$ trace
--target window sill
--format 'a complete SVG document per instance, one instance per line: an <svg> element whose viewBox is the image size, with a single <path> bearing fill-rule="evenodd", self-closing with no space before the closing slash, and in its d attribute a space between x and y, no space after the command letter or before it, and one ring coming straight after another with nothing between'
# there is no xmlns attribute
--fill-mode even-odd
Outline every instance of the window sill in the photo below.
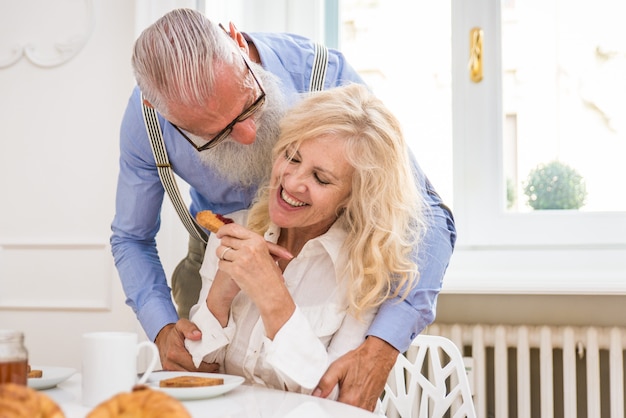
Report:
<svg viewBox="0 0 626 418"><path fill-rule="evenodd" d="M594 247L550 247L504 248L457 248L453 255L443 283L442 293L455 294L555 294L559 295L606 294L617 295L626 293L626 246L598 246Z"/></svg>

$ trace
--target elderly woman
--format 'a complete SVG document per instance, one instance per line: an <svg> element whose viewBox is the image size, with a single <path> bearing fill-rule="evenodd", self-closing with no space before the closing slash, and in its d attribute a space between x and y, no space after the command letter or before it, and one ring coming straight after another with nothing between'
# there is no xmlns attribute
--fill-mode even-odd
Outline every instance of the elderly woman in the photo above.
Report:
<svg viewBox="0 0 626 418"><path fill-rule="evenodd" d="M222 372L243 376L250 382L285 390L311 393L331 362L361 344L379 305L388 298L402 295L418 281L418 267L410 255L424 233L424 204L421 190L417 190L399 123L386 107L363 86L350 85L307 95L282 119L280 136L273 152L273 163L269 184L261 190L252 209L227 215L235 220L211 236L202 268L203 285L198 304L192 308L190 318L202 331L202 341L185 341L196 365L203 361L220 363ZM288 250L292 257L275 260L266 241L277 244Z"/></svg>

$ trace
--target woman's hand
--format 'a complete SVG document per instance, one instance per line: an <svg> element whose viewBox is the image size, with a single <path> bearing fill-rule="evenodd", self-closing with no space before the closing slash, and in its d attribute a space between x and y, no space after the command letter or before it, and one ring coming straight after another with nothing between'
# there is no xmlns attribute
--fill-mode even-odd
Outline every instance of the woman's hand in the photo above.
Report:
<svg viewBox="0 0 626 418"><path fill-rule="evenodd" d="M267 242L259 235L237 224L227 224L220 228L216 236L221 239L221 244L216 251L216 255L220 258L219 269L230 277L239 288L248 295L258 308L264 323L267 337L271 339L282 326L290 317L295 309L295 304L284 283L282 273L275 260L279 258L292 258L291 254L281 247Z"/></svg>

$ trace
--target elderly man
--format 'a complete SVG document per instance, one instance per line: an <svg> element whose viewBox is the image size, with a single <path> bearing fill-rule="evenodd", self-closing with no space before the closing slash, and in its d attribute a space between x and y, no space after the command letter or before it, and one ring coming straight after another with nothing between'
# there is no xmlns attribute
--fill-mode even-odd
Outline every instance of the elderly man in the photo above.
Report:
<svg viewBox="0 0 626 418"><path fill-rule="evenodd" d="M149 338L159 346L163 368L172 370L215 371L215 366L203 362L197 370L183 344L185 338L200 340L201 334L195 325L186 319L190 307L197 302L200 280L198 272L204 253L203 239L191 235L188 255L177 267L172 277L172 292L178 308L177 312L158 256L155 239L160 225L160 212L164 196L159 171L169 167L191 187L191 217L200 210L210 209L218 213L229 213L249 206L259 185L269 173L272 146L277 136L278 122L287 107L309 89L315 57L315 44L309 40L292 34L243 34L231 24L227 30L214 24L199 12L182 8L168 13L144 31L136 42L132 61L138 85L133 91L121 125L120 168L111 241L114 258L127 298ZM415 162L415 178L428 195L430 224L423 247L415 251L422 269L419 283L404 302L389 301L383 305L360 347L335 361L321 380L314 394L325 397L337 383L340 389L339 401L373 410L395 359L434 318L437 295L454 246L455 230L452 216ZM324 88L362 81L338 51L328 49ZM143 118L143 105L155 109L167 156L167 163L156 163ZM278 258L282 255L281 249L270 246L269 250Z"/></svg>

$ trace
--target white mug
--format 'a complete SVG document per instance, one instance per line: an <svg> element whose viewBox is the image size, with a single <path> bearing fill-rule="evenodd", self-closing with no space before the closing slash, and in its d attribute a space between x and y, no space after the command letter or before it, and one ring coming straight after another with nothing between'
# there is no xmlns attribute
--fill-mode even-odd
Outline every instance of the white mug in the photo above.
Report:
<svg viewBox="0 0 626 418"><path fill-rule="evenodd" d="M83 334L82 343L82 401L84 406L93 407L119 393L130 391L134 385L145 383L157 364L159 354L157 346L149 341L138 342L138 334L127 332L94 332ZM142 348L148 348L151 352L151 358L148 366L142 377L138 380L137 359L139 353Z"/></svg>

